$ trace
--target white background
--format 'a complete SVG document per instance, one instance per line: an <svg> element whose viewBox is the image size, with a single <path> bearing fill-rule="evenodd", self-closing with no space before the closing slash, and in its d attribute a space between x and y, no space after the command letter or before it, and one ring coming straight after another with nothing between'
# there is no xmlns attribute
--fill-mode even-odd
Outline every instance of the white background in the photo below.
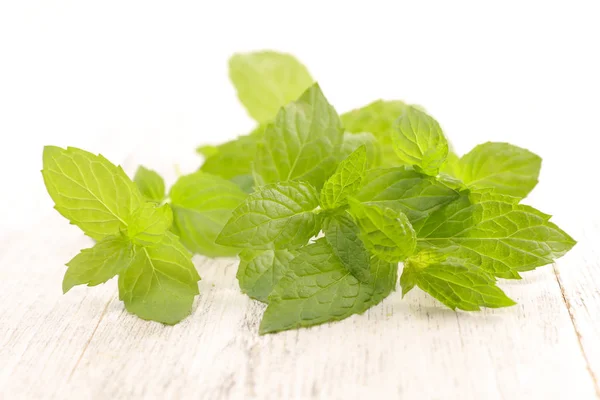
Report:
<svg viewBox="0 0 600 400"><path fill-rule="evenodd" d="M237 100L227 76L227 58L236 51L273 49L290 52L302 59L340 113L379 98L398 99L423 105L442 125L460 154L485 140L506 141L528 148L544 157L541 182L530 200L542 209L547 196L560 196L573 204L572 215L556 215L557 223L596 212L597 163L600 110L600 3L592 1L493 2L305 1L47 1L0 0L0 174L2 185L0 220L4 233L26 229L53 206L43 187L40 171L43 144L80 146L119 162L135 151L135 161L148 165L179 164L185 173L199 164L193 147L204 142L217 143L249 131L254 125ZM589 175L589 187L575 187L569 180L575 174ZM165 153L164 142L178 142ZM173 178L175 169L162 172Z"/></svg>

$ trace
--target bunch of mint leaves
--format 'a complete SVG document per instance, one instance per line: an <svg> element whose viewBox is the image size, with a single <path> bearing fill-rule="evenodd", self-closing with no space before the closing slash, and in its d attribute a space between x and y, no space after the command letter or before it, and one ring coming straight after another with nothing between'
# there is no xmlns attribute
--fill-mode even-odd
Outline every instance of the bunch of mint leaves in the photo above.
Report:
<svg viewBox="0 0 600 400"><path fill-rule="evenodd" d="M542 159L529 151L506 143L482 143L461 157L454 153L439 124L421 108L398 101L379 100L339 116L307 69L290 54L267 51L233 55L228 66L240 100L258 125L251 133L217 146L203 146L197 149L205 161L197 172L180 177L167 193L162 176L141 166L132 181L122 170L101 156L74 148L45 147L42 174L57 211L97 242L70 260L63 282L64 292L79 284L98 285L118 275L119 296L128 311L142 318L173 325L190 314L200 278L191 260L193 253L214 257L239 255L237 278L242 291L254 299L268 304L259 329L261 334L320 324L358 314L377 304L397 288L399 263L403 264L400 282L403 296L417 286L448 307L469 311L515 305L497 285L497 278L519 279L521 273L552 263L577 243L550 220L550 216L520 202L537 184Z"/></svg>

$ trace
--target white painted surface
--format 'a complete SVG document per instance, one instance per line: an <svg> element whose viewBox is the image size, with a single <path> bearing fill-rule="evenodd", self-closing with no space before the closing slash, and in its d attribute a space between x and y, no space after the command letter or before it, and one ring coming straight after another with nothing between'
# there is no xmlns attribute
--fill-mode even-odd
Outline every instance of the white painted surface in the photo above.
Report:
<svg viewBox="0 0 600 400"><path fill-rule="evenodd" d="M600 97L598 2L461 2L306 2L285 4L280 2L25 1L0 1L0 179L3 185L0 207L0 399L27 398L288 398L551 399L600 397L597 380L600 375L600 222L597 175ZM520 304L513 308L472 314L451 312L416 290L403 299L397 292L365 314L334 324L262 337L256 334L263 307L240 293L235 280L235 261L197 259L201 291L192 316L174 328L145 322L125 313L116 296L116 281L93 289L77 288L63 297L60 287L65 262L90 242L52 210L39 173L43 144L80 146L124 163L130 173L141 162L175 180L175 163L186 173L199 164L192 148L203 142L220 142L252 128L226 78L226 61L231 52L269 47L295 53L306 63L340 113L379 97L398 98L423 105L439 120L460 153L485 140L507 141L529 148L544 157L541 182L527 202L549 214L580 243L555 265L538 269L519 282L502 282L502 287Z"/></svg>
<svg viewBox="0 0 600 400"><path fill-rule="evenodd" d="M209 398L350 398L374 396L434 399L595 398L593 374L598 375L598 322L593 313L599 309L598 292L587 279L597 278L598 260L581 263L582 251L557 264L559 269L574 272L561 274L574 319L570 316L551 266L526 275L522 282L503 282L504 289L520 304L513 308L469 314L449 311L419 291L411 292L403 301L398 291L363 315L320 327L258 337L257 330L263 307L240 293L235 280L235 260L212 261L198 257L195 262L203 277L193 315L174 328L140 320L126 313L118 300L115 281L94 289L79 287L63 297L59 291L64 262L89 242L56 215L49 215L31 234L14 236L4 242L0 262L3 271L0 286L0 358L2 362L0 393L6 398ZM598 229L588 232L585 241L600 238ZM32 242L39 244L34 252L29 249Z"/></svg>

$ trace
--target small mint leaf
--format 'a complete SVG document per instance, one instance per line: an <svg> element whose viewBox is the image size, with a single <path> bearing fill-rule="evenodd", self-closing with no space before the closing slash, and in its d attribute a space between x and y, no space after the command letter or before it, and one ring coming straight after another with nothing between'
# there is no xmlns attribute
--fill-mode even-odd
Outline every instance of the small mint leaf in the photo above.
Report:
<svg viewBox="0 0 600 400"><path fill-rule="evenodd" d="M173 230L179 236L181 241L190 251L211 257L235 255L239 252L238 248L220 245L215 243L215 239L230 217L234 209L242 203L247 196L236 184L223 178L200 171L180 177L170 190L171 206L173 210Z"/></svg>
<svg viewBox="0 0 600 400"><path fill-rule="evenodd" d="M296 253L294 250L263 250L245 249L239 254L240 262L236 277L237 277L241 290L252 298L264 302L268 302L268 297L279 280L284 276L288 269L289 262L295 257Z"/></svg>
<svg viewBox="0 0 600 400"><path fill-rule="evenodd" d="M268 125L265 131L263 140L259 142L254 167L255 179L258 186L266 184L292 180L305 181L319 189L328 177L332 174L336 167L338 154L343 137L340 120L334 108L328 103L319 86L315 84L306 90L299 99L281 108L276 117L274 122Z"/></svg>
<svg viewBox="0 0 600 400"><path fill-rule="evenodd" d="M350 212L357 222L360 228L360 236L366 247L375 255L387 262L398 262L413 254L416 244L415 232L408 219L401 211L380 205L376 203L360 203L357 199L349 198Z"/></svg>
<svg viewBox="0 0 600 400"><path fill-rule="evenodd" d="M325 238L332 248L334 253L339 257L343 265L361 282L368 282L370 278L370 255L360 237L360 232L358 227L347 213L335 215L325 220L324 230Z"/></svg>
<svg viewBox="0 0 600 400"><path fill-rule="evenodd" d="M448 143L437 121L422 111L414 107L408 106L395 124L392 136L393 144L397 155L403 163L414 165L423 170L424 173L435 176L447 157L448 151Z"/></svg>
<svg viewBox="0 0 600 400"><path fill-rule="evenodd" d="M109 236L96 243L92 248L84 249L80 253L67 263L68 268L63 281L63 292L66 293L73 287L77 285L85 284L89 286L95 286L104 283L126 269L132 261L133 255L133 248L131 243L127 238L120 236Z"/></svg>
<svg viewBox="0 0 600 400"><path fill-rule="evenodd" d="M148 200L153 201L158 203L162 202L165 196L165 184L163 178L156 172L139 165L134 177L134 182L143 196Z"/></svg>
<svg viewBox="0 0 600 400"><path fill-rule="evenodd" d="M325 183L321 191L320 199L321 205L324 209L334 209L347 204L347 197L355 194L360 187L365 176L367 164L367 159L366 148L363 144L339 164L335 172Z"/></svg>
<svg viewBox="0 0 600 400"><path fill-rule="evenodd" d="M167 233L163 241L153 246L134 246L135 255L131 263L125 271L119 275L119 298L124 301L127 310L143 319L155 321L170 325L175 324L190 314L194 297L199 294L197 283L200 278L191 260L191 255L181 244L176 236L171 233Z"/></svg>
<svg viewBox="0 0 600 400"><path fill-rule="evenodd" d="M299 97L314 81L305 67L296 58L289 54L270 51L246 53L234 54L229 61L229 76L235 87L239 98L251 116L260 123L272 120L280 108Z"/></svg>
<svg viewBox="0 0 600 400"><path fill-rule="evenodd" d="M127 229L133 213L143 203L143 198L136 186L124 172L121 167L116 166L102 156L93 154L83 150L71 147L64 149L53 146L45 146L43 154L43 168L42 173L47 190L49 194L55 203L55 209L73 224L78 226L87 235L96 240L100 240L111 235L116 235Z"/></svg>
<svg viewBox="0 0 600 400"><path fill-rule="evenodd" d="M261 187L236 208L216 240L218 244L235 247L261 249L291 249L300 247L307 243L309 239L319 232L321 224L321 218L315 211L319 204L316 190L309 183L289 181Z"/></svg>
<svg viewBox="0 0 600 400"><path fill-rule="evenodd" d="M260 333L264 334L302 327L306 327L344 319L354 314L360 314L380 302L394 290L397 282L397 266L374 258L371 261L370 280L367 284L360 282L344 267L327 242L322 238L313 243L300 249L298 255L290 263L288 273L279 281L269 299L269 303L260 325Z"/></svg>

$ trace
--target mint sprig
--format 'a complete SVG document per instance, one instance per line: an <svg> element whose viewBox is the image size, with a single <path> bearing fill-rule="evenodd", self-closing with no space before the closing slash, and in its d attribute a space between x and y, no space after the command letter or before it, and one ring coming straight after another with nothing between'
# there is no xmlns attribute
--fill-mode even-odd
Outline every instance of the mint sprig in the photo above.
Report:
<svg viewBox="0 0 600 400"><path fill-rule="evenodd" d="M519 279L522 273L549 264L566 253L577 243L544 213L521 202L537 183L542 159L530 151L507 143L482 143L462 157L455 153L439 123L420 107L395 100L378 100L339 116L305 67L291 55L267 51L234 55L230 61L230 75L240 99L257 124L253 132L217 146L201 146L197 150L206 160L197 172L181 177L168 192L159 174L140 166L133 181L106 159L78 149L45 148L43 178L59 212L98 243L70 260L63 284L64 292L79 284L95 286L119 275L119 294L127 310L145 319L174 324L190 313L199 277L191 261L191 252L211 257L239 255L237 278L243 293L268 304L259 331L269 333L339 320L362 313L395 291L398 281L398 262L403 264L400 282L403 297L416 286L452 309L471 311L515 305L499 287L497 279Z"/></svg>
<svg viewBox="0 0 600 400"><path fill-rule="evenodd" d="M55 208L73 224L81 228L83 232L96 241L95 246L84 250L67 263L68 268L63 281L63 292L67 292L77 285L96 286L119 275L119 296L128 311L142 318L173 325L190 314L194 297L199 294L197 283L200 278L191 260L191 254L170 230L176 230L187 217L188 212L207 216L212 224L201 232L193 230L192 238L181 235L192 250L203 248L199 241L193 241L194 233L205 239L213 229L214 235L207 248L207 252L215 251L214 239L235 207L246 195L234 184L216 176L194 187L192 201L178 192L190 177L183 177L172 190L173 206L164 203L165 193L163 180L157 173L142 167L136 172L135 183L119 168L101 156L71 147L65 149L49 146L44 149L42 174L48 191L55 203ZM226 254L236 254L238 249L228 249ZM213 200L212 204L205 199L218 197L221 202ZM209 195L197 190L204 185ZM226 186L233 195L222 188Z"/></svg>

